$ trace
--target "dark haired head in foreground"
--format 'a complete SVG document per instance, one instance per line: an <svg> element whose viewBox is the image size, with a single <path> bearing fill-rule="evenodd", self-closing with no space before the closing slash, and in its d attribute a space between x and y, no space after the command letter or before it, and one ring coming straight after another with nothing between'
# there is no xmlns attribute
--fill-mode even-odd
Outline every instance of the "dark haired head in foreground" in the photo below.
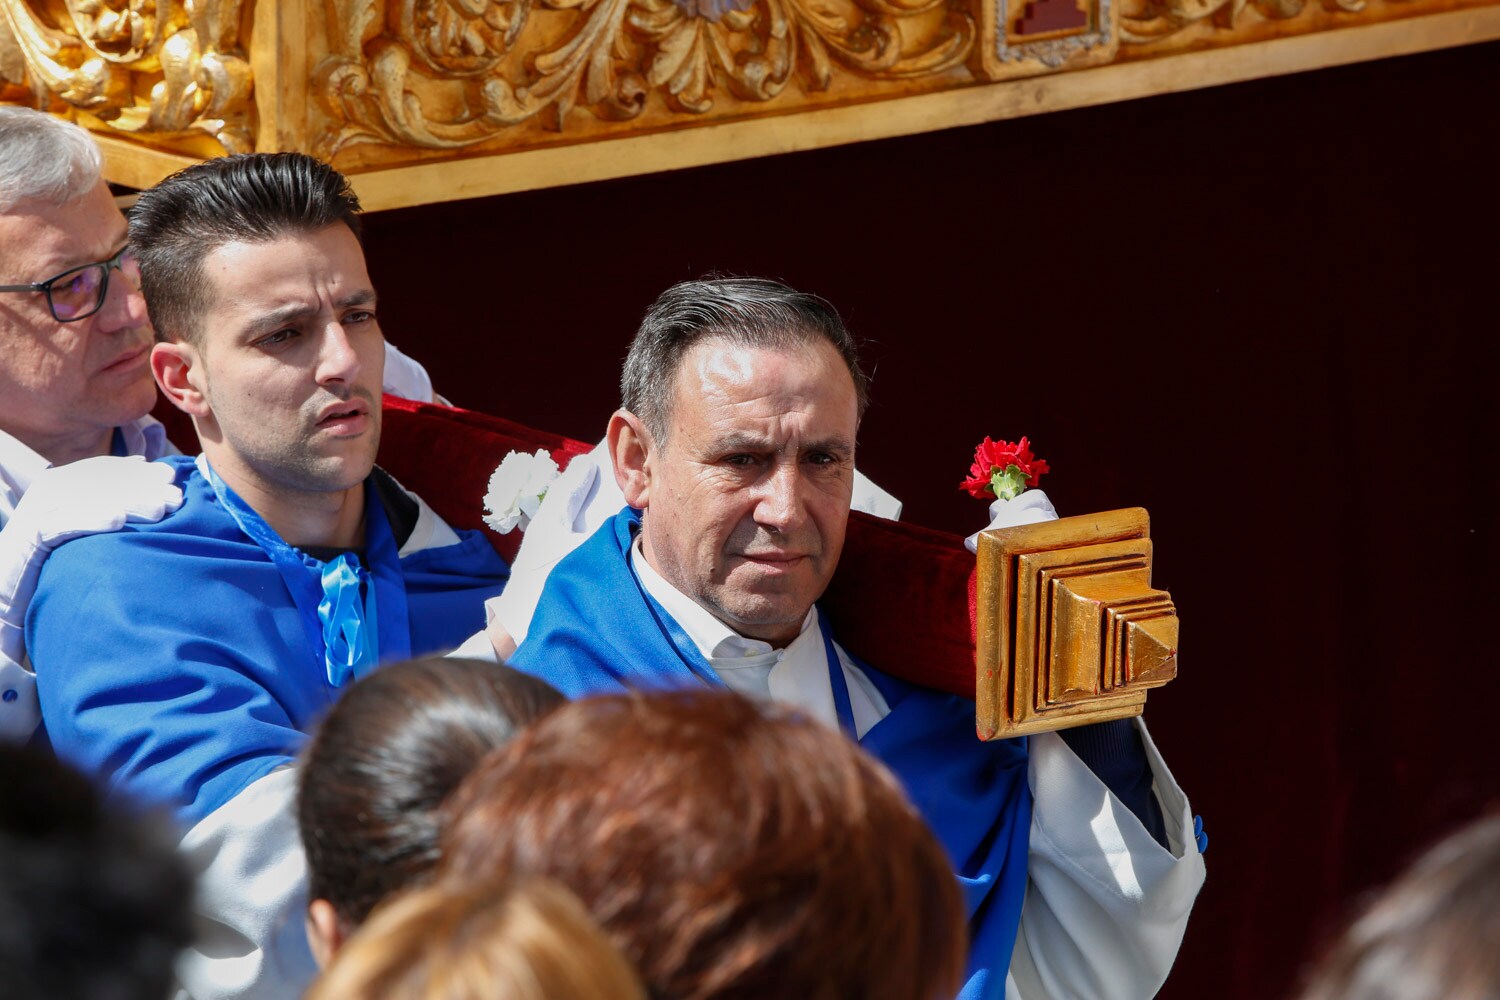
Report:
<svg viewBox="0 0 1500 1000"><path fill-rule="evenodd" d="M460 886L431 886L403 894L381 905L309 991L304 1000L550 1000L646 1000L634 971L567 890L546 880L531 880L512 886L482 882Z"/></svg>
<svg viewBox="0 0 1500 1000"><path fill-rule="evenodd" d="M1500 997L1500 819L1500 814L1466 827L1433 847L1376 899L1373 905L1354 923L1316 971L1301 1000L1495 1000Z"/></svg>
<svg viewBox="0 0 1500 1000"><path fill-rule="evenodd" d="M298 818L309 868L309 918L314 954L323 962L386 896L422 881L437 862L441 803L487 753L508 741L519 728L563 703L562 697L546 683L509 668L488 662L430 657L384 667L354 684L324 720L304 755L299 779Z"/></svg>
<svg viewBox="0 0 1500 1000"><path fill-rule="evenodd" d="M958 887L944 852L887 770L839 733L790 709L762 707L727 691L694 691L584 699L554 711L485 761L450 800L439 885L481 878L550 877L573 891L639 971L650 995L661 1000L786 997L930 1000L955 994L963 973L967 929Z"/></svg>
<svg viewBox="0 0 1500 1000"><path fill-rule="evenodd" d="M9 1000L164 1000L171 992L174 959L190 941L192 880L175 853L175 844L166 827L106 804L84 778L47 753L0 745L0 971L4 984L0 991Z"/></svg>

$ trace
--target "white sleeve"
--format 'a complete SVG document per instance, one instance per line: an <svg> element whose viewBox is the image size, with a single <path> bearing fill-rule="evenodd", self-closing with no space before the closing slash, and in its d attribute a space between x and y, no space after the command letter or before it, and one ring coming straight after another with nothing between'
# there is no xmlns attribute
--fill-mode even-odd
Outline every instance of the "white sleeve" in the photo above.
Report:
<svg viewBox="0 0 1500 1000"><path fill-rule="evenodd" d="M305 936L306 864L295 817L296 769L288 765L264 776L192 828L180 845L198 876L194 946L178 960L178 979L185 993L194 1000L282 1000L300 996L318 971Z"/></svg>
<svg viewBox="0 0 1500 1000"><path fill-rule="evenodd" d="M490 638L487 631L481 630L465 640L459 647L444 655L451 658L474 659L499 663L500 659Z"/></svg>
<svg viewBox="0 0 1500 1000"><path fill-rule="evenodd" d="M606 440L600 442L590 453L575 457L558 479L553 482L525 533L503 592L486 603L487 617L498 620L518 646L524 640L546 579L552 568L625 506L625 499L616 482Z"/></svg>
<svg viewBox="0 0 1500 1000"><path fill-rule="evenodd" d="M1158 844L1135 815L1111 793L1055 732L1031 737L1029 775L1034 802L1028 869L1030 878L1007 983L1007 1000L1137 1000L1154 995L1167 977L1182 940L1190 910L1206 875L1188 803L1139 719L1138 726L1154 778L1154 788L1165 819L1169 850Z"/></svg>
<svg viewBox="0 0 1500 1000"><path fill-rule="evenodd" d="M382 389L388 394L418 402L431 403L444 401L435 395L430 375L420 363L406 355L387 340L385 344L385 363Z"/></svg>
<svg viewBox="0 0 1500 1000"><path fill-rule="evenodd" d="M851 509L860 511L890 520L899 520L903 509L903 502L876 484L856 468L854 472L854 482L851 500Z"/></svg>

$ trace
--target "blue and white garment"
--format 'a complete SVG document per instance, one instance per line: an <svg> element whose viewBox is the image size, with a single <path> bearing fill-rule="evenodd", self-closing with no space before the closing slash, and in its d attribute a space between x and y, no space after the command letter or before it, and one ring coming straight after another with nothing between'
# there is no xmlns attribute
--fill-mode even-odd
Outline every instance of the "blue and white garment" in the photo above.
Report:
<svg viewBox="0 0 1500 1000"><path fill-rule="evenodd" d="M0 741L20 743L30 739L40 720L34 678L23 653L12 659L7 647L0 651ZM52 463L12 435L0 430L0 531L4 530L22 497L37 477L52 467ZM159 422L147 415L115 428L110 451L117 456L141 456L149 461L178 453ZM20 577L19 567L13 575L0 567L0 580ZM99 497L99 504L116 504L119 498Z"/></svg>
<svg viewBox="0 0 1500 1000"><path fill-rule="evenodd" d="M291 810L292 763L310 728L368 662L342 673L330 669L317 616L323 564L304 554L307 592L299 594L269 553L240 527L232 494L216 494L213 482L189 458L170 458L185 496L182 507L162 520L66 542L49 557L27 616L26 642L36 674L45 730L59 756L106 781L112 794L172 810L187 833L184 844L204 866L209 944L200 941L197 958L215 957L182 977L192 996L296 996L313 970L300 925L302 862ZM455 532L408 494L399 495L416 516L404 541L392 528L377 484L385 474L377 470L366 483L365 588L375 592L379 662L452 649L481 622L483 601L502 589L509 570L480 532Z"/></svg>
<svg viewBox="0 0 1500 1000"><path fill-rule="evenodd" d="M771 694L858 733L861 744L892 767L949 852L969 904L973 941L965 997L1052 998L1136 998L1156 992L1171 965L1203 874L1186 801L1142 729L1141 733L1168 823L1168 847L1162 847L1055 734L986 745L973 738L973 703L916 688L858 663L832 642L814 610L803 635L784 650L799 676L771 677ZM715 656L687 598L661 591L663 584L638 555L632 573L630 552L639 514L626 509L550 573L529 634L511 661L574 696L617 690L721 683L741 651Z"/></svg>

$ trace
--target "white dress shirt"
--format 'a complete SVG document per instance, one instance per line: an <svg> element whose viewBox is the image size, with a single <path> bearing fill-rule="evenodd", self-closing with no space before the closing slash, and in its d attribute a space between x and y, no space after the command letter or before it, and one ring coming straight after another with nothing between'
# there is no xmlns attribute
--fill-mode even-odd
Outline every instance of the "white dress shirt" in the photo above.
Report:
<svg viewBox="0 0 1500 1000"><path fill-rule="evenodd" d="M29 739L40 721L34 676L26 664L0 652L0 742L19 743ZM5 527L21 498L40 474L53 466L51 462L12 435L0 430L0 531ZM163 426L148 414L116 429L125 455L139 455L152 460L178 451L167 439Z"/></svg>
<svg viewBox="0 0 1500 1000"><path fill-rule="evenodd" d="M631 550L631 565L646 592L673 618L728 687L750 697L794 705L835 729L839 726L817 607L809 609L797 638L779 650L766 641L743 637L659 575L641 552L642 541L638 536ZM881 693L848 656L846 651L834 644L848 688L856 732L861 737L890 711Z"/></svg>
<svg viewBox="0 0 1500 1000"><path fill-rule="evenodd" d="M52 463L15 437L0 430L0 528L4 527L25 492L40 473L51 467ZM167 440L164 427L151 416L147 415L117 428L124 455L140 455L150 461L179 451Z"/></svg>

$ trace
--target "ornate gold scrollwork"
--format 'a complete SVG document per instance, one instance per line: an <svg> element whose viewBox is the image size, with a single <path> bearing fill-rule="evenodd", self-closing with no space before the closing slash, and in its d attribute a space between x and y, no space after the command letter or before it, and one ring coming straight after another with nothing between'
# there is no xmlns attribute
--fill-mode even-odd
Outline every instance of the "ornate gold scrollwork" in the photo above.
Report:
<svg viewBox="0 0 1500 1000"><path fill-rule="evenodd" d="M232 152L253 149L250 66L239 47L241 0L0 0L0 34L8 36L0 49L0 81L29 89L37 106L47 107L55 98L124 132L169 134L203 130Z"/></svg>
<svg viewBox="0 0 1500 1000"><path fill-rule="evenodd" d="M627 120L640 115L653 91L674 111L700 114L711 110L721 89L741 101L766 102L777 98L795 78L810 92L829 89L839 68L868 79L899 79L941 73L964 64L974 40L974 21L965 0L438 0L328 0L332 53L316 73L315 86L339 127L322 138L318 152L328 157L350 143L370 141L452 149L485 141L507 128L533 119L560 131L580 105L602 120ZM906 34L903 27L917 19L938 29Z"/></svg>
<svg viewBox="0 0 1500 1000"><path fill-rule="evenodd" d="M1285 20L1299 16L1307 7L1307 0L1143 0L1132 9L1128 5L1121 17L1120 26L1122 41L1135 44L1144 44L1166 38L1197 24L1207 23L1221 29L1232 29L1240 26L1242 16L1249 8L1266 20ZM1351 13L1363 11L1367 5L1366 0L1322 0L1322 6L1329 11Z"/></svg>

